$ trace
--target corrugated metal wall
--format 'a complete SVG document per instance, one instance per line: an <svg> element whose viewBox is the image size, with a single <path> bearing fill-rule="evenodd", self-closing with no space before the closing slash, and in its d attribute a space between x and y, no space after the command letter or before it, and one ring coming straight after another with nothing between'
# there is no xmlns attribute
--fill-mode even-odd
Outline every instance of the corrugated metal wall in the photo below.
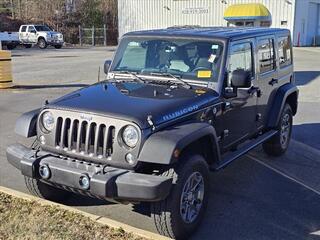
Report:
<svg viewBox="0 0 320 240"><path fill-rule="evenodd" d="M268 8L272 15L273 22L272 27L280 27L287 28L291 30L293 29L294 10L295 6L295 0L118 0L119 35L120 37L125 33L129 31L148 29L163 28L176 25L190 25L213 26L226 26L227 22L223 19L223 15L226 8L231 5L241 3L262 3Z"/></svg>

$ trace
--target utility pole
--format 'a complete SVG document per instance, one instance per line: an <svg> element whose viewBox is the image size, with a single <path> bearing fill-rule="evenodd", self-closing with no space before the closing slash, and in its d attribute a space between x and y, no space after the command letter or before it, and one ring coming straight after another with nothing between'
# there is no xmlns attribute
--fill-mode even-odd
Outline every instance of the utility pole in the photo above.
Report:
<svg viewBox="0 0 320 240"><path fill-rule="evenodd" d="M21 4L21 0L18 0L18 9L19 15L19 19L22 19L22 11Z"/></svg>
<svg viewBox="0 0 320 240"><path fill-rule="evenodd" d="M92 46L95 46L95 28L96 27L92 26Z"/></svg>
<svg viewBox="0 0 320 240"><path fill-rule="evenodd" d="M10 0L11 8L11 13L13 20L15 18L14 7L14 5L13 0Z"/></svg>
<svg viewBox="0 0 320 240"><path fill-rule="evenodd" d="M79 43L81 47L82 45L82 29L80 24L78 28L79 28Z"/></svg>
<svg viewBox="0 0 320 240"><path fill-rule="evenodd" d="M106 24L104 24L103 27L104 43L104 46L107 46L107 33Z"/></svg>

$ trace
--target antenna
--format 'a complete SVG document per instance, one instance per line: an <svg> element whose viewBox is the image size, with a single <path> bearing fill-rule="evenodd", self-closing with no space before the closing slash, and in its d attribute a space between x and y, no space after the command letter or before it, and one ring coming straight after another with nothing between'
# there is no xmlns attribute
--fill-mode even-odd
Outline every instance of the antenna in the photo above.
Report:
<svg viewBox="0 0 320 240"><path fill-rule="evenodd" d="M100 67L99 65L98 72L98 82L100 82Z"/></svg>

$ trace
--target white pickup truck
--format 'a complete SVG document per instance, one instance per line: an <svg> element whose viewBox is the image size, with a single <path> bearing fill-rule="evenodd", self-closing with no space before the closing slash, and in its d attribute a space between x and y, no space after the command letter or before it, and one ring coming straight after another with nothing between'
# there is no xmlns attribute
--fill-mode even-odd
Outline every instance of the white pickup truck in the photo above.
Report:
<svg viewBox="0 0 320 240"><path fill-rule="evenodd" d="M2 47L6 46L8 50L12 50L13 49L18 45L20 44L19 36L18 33L14 32L0 32L0 37L1 45Z"/></svg>
<svg viewBox="0 0 320 240"><path fill-rule="evenodd" d="M57 49L59 49L63 46L64 42L62 33L56 32L52 30L52 29L45 25L21 25L19 29L19 37L20 43L24 45L27 48L31 48L33 44L38 44L39 48L44 49L49 45L53 46Z"/></svg>

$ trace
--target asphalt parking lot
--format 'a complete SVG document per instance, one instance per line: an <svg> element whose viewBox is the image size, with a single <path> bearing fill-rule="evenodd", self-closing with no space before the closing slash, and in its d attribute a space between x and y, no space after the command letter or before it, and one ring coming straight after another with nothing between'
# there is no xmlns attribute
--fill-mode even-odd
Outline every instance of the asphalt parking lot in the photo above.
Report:
<svg viewBox="0 0 320 240"><path fill-rule="evenodd" d="M298 113L294 120L293 139L288 152L284 156L277 158L270 158L263 154L260 148L256 149L221 171L210 175L212 181L209 206L204 220L200 228L192 238L195 239L320 239L320 96L320 48L301 48L294 50L296 79L300 92ZM46 99L50 100L76 89L96 82L99 76L104 80L103 65L104 59L111 59L115 48L55 49L48 49L44 51L36 49L13 50L13 60L14 82L21 87L13 89L0 91L0 185L22 191L27 193L21 173L6 162L5 152L7 145L18 141L25 144L32 143L14 134L14 126L16 118L22 113L40 107ZM110 203L80 196L76 196L64 203L95 214L115 219L145 230L155 231L148 210L148 204L134 205L123 205Z"/></svg>

